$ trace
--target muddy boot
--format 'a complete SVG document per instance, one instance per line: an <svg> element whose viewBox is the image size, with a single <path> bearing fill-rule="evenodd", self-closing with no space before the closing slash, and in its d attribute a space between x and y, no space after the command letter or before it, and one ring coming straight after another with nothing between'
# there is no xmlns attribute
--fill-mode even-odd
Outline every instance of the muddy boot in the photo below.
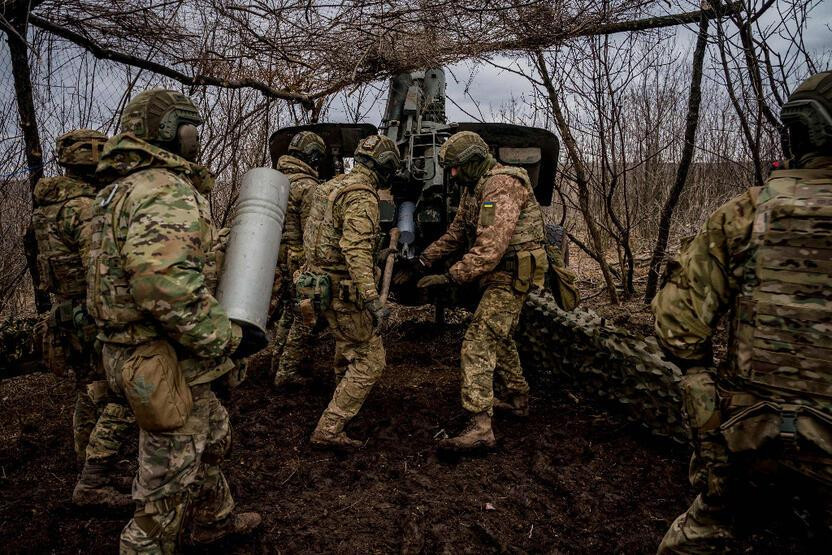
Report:
<svg viewBox="0 0 832 555"><path fill-rule="evenodd" d="M84 467L80 478L73 491L72 500L76 506L100 506L112 508L119 508L126 507L132 504L131 496L120 492L112 486L109 474L113 470L103 464L87 463Z"/></svg>
<svg viewBox="0 0 832 555"><path fill-rule="evenodd" d="M320 448L330 448L348 451L355 450L363 446L362 442L349 438L343 430L344 422L339 418L325 411L311 437L310 442L313 446Z"/></svg>
<svg viewBox="0 0 832 555"><path fill-rule="evenodd" d="M487 449L492 449L496 447L496 443L491 424L491 418L486 411L471 416L465 429L457 436L440 441L439 448L446 451L463 452Z"/></svg>
<svg viewBox="0 0 832 555"><path fill-rule="evenodd" d="M191 542L197 544L210 544L231 535L244 535L252 532L259 527L262 521L261 515L255 512L234 513L223 521L209 526L203 526L195 524L191 533Z"/></svg>
<svg viewBox="0 0 832 555"><path fill-rule="evenodd" d="M527 394L517 394L509 397L506 402L495 397L494 399L493 406L496 411L503 412L519 418L523 418L528 417L529 411L529 398Z"/></svg>

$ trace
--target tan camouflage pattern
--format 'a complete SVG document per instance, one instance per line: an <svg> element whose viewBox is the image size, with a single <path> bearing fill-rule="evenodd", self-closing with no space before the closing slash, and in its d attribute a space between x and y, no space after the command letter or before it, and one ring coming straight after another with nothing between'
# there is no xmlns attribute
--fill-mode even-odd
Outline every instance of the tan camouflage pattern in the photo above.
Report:
<svg viewBox="0 0 832 555"><path fill-rule="evenodd" d="M295 377L300 375L303 364L307 359L310 353L313 339L313 327L305 324L302 319L295 314L292 307L286 310L292 314L288 331L277 365L275 380ZM285 325L281 318L281 326Z"/></svg>
<svg viewBox="0 0 832 555"><path fill-rule="evenodd" d="M290 181L289 199L281 243L281 254L278 261L278 272L281 284L276 277L275 284L276 294L281 295L282 312L276 330L272 367L278 367L277 371L283 375L295 375L300 364L307 352L310 332L296 317L293 307L295 294L291 283L292 277L305 261L303 250L303 229L311 209L314 190L319 183L316 170L295 156L285 155L278 158L277 169L287 175Z"/></svg>
<svg viewBox="0 0 832 555"><path fill-rule="evenodd" d="M208 202L199 191L209 191L213 179L207 170L126 133L112 138L106 145L98 173L119 178L99 193L96 199L87 297L89 309L99 328L99 339L107 344L135 345L164 335L178 346L181 366L189 383L203 383L219 377L234 367L227 357L239 344L241 333L239 327L233 325L213 295L221 249L216 249L219 234L212 224Z"/></svg>
<svg viewBox="0 0 832 555"><path fill-rule="evenodd" d="M515 291L509 284L492 284L486 288L463 339L461 354L461 370L462 378L461 395L463 408L472 413L486 412L493 415L494 384L495 378L508 395L528 395L529 387L525 380L513 335L516 329L527 295Z"/></svg>
<svg viewBox="0 0 832 555"><path fill-rule="evenodd" d="M376 189L378 182L376 174L358 162L348 174L338 176L316 187L308 220L304 232L304 252L307 265L322 270L335 276L334 282L349 278L365 303L378 297L374 273L375 252L379 228L379 210Z"/></svg>
<svg viewBox="0 0 832 555"><path fill-rule="evenodd" d="M736 483L748 479L748 467L774 456L771 462L791 469L819 484L813 491L832 506L832 463L832 377L830 369L832 310L828 297L832 270L829 253L832 246L832 157L807 156L797 162L800 169L774 170L762 189L753 189L726 203L709 218L703 229L668 267L667 282L653 301L656 334L664 349L676 357L694 361L707 358L710 340L721 317L731 308L733 319L728 359L715 375L716 388L703 381L685 381L685 403L695 440L691 482L701 492L690 508L673 523L661 544L659 553L705 553L722 551L731 537L730 518Z"/></svg>
<svg viewBox="0 0 832 555"><path fill-rule="evenodd" d="M84 262L89 254L91 233L89 224L92 217L92 205L97 189L92 185L73 177L60 176L40 179L33 193L35 208L31 217L38 245L38 259L41 281L39 288L63 299L78 298L82 299L86 291L86 279Z"/></svg>
<svg viewBox="0 0 832 555"><path fill-rule="evenodd" d="M312 167L294 156L284 155L278 159L276 169L287 175L290 183L289 197L281 240L281 247L285 247L289 251L288 256L291 260L289 267L289 276L303 263L303 227L311 211L312 194L319 182L317 178L318 174Z"/></svg>
<svg viewBox="0 0 832 555"><path fill-rule="evenodd" d="M505 256L520 250L531 250L544 247L544 234L542 213L532 191L527 173L523 170L496 164L478 183L472 193L465 191L454 219L444 234L425 249L420 255L430 264L458 252L466 253L448 271L456 283L469 283L480 279L483 286L492 281L510 283L514 277L508 272L494 270Z"/></svg>
<svg viewBox="0 0 832 555"><path fill-rule="evenodd" d="M86 459L86 454L90 439L91 434L96 425L99 415L99 410L86 391L79 391L76 395L76 399L72 419L73 447L76 455L76 460L79 465L83 465Z"/></svg>
<svg viewBox="0 0 832 555"><path fill-rule="evenodd" d="M103 133L89 129L78 129L63 134L56 139L56 148L58 163L62 166L75 166L95 168L99 160L104 145L108 137Z"/></svg>
<svg viewBox="0 0 832 555"><path fill-rule="evenodd" d="M440 148L438 156L443 167L448 167L464 165L472 160L478 160L485 159L490 155L487 143L477 133L469 131L462 131L454 134L445 141Z"/></svg>
<svg viewBox="0 0 832 555"><path fill-rule="evenodd" d="M134 433L135 420L130 409L123 400L114 395L110 395L105 401L95 404L98 416L94 426L91 430L85 449L86 463L112 466L124 442Z"/></svg>
<svg viewBox="0 0 832 555"><path fill-rule="evenodd" d="M359 307L354 303L333 299L331 307L323 313L335 336L335 351L334 366L336 389L320 421L337 421L341 427L358 413L368 395L383 372L386 364L386 356L381 337L374 328L372 315L368 309Z"/></svg>
<svg viewBox="0 0 832 555"><path fill-rule="evenodd" d="M121 552L151 553L172 552L159 549L161 545L174 545L182 522L181 515L173 520L170 512L189 510L195 523L210 525L224 519L233 511L234 503L220 465L231 448L231 429L227 412L213 392L209 384L191 385L193 409L184 425L174 431L161 433L149 432L140 429L139 442L139 469L133 485L133 498L137 504L136 514L121 533ZM108 380L115 391L120 391L122 365L132 354L133 348L109 344L104 347L104 359ZM159 525L156 534L147 534L140 524L143 518L148 518Z"/></svg>

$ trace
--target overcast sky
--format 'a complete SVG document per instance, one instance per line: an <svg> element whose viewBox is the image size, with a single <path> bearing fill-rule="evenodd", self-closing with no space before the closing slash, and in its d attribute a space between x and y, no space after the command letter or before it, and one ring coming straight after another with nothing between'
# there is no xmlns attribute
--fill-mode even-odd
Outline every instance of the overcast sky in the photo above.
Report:
<svg viewBox="0 0 832 555"><path fill-rule="evenodd" d="M470 97L465 95L465 88L473 66L470 62L463 62L446 68L447 91L445 95L457 103L459 107L449 100L446 104L446 110L449 122L472 121L471 117L464 113L478 114L476 103L487 119L490 115L492 109L496 111L513 97L518 98L530 92L530 86L523 77L484 64L477 66L474 78L469 87ZM810 51L825 52L832 51L832 31L830 27L832 20L832 0L823 0L812 11L805 36L806 46ZM685 52L689 52L695 39L696 25L679 26L676 31L675 40L679 48ZM334 102L328 116L328 121L343 122L347 119L339 102ZM367 116L366 121L377 125L380 121L384 107L384 96L371 113ZM765 25L765 18L770 19L779 16L773 8L761 20ZM778 39L774 46L786 49L786 44L778 45ZM681 58L682 63L689 63L689 59Z"/></svg>

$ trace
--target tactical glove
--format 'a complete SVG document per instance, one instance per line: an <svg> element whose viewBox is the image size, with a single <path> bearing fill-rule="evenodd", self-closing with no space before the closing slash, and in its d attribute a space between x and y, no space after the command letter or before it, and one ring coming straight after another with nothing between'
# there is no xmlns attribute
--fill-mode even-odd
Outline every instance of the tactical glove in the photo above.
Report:
<svg viewBox="0 0 832 555"><path fill-rule="evenodd" d="M444 285L450 283L451 281L449 274L434 274L428 275L420 279L417 284L417 288L426 288L436 286Z"/></svg>
<svg viewBox="0 0 832 555"><path fill-rule="evenodd" d="M429 272L430 264L425 261L425 259L420 256L408 259L403 259L403 267L393 276L393 283L397 285L402 285L417 277L425 276Z"/></svg>
<svg viewBox="0 0 832 555"><path fill-rule="evenodd" d="M390 310L381 302L380 298L376 298L367 305L368 310L372 313L374 328L378 329L380 327L387 321L390 315Z"/></svg>
<svg viewBox="0 0 832 555"><path fill-rule="evenodd" d="M231 357L237 359L248 357L260 351L268 345L268 340L264 332L258 328L246 325L241 327L242 331L242 338L237 348Z"/></svg>

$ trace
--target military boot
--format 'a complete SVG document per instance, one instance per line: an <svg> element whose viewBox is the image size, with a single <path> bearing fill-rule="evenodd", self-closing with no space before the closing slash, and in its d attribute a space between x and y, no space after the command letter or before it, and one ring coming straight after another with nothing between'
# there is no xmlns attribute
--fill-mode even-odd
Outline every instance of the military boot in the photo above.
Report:
<svg viewBox="0 0 832 555"><path fill-rule="evenodd" d="M220 522L205 526L198 524L194 524L190 537L193 544L210 544L231 535L244 535L252 532L260 526L262 522L262 518L260 514L255 512L234 513Z"/></svg>
<svg viewBox="0 0 832 555"><path fill-rule="evenodd" d="M76 506L102 506L112 508L128 507L132 502L131 496L120 492L111 484L111 475L112 469L106 464L87 463L82 471L81 476L73 491L72 500Z"/></svg>
<svg viewBox="0 0 832 555"><path fill-rule="evenodd" d="M340 418L327 411L325 411L311 437L310 442L313 446L320 448L332 448L342 450L354 450L359 448L364 444L360 441L351 439L347 435L343 430L345 422Z"/></svg>
<svg viewBox="0 0 832 555"><path fill-rule="evenodd" d="M496 442L491 423L491 418L486 411L471 415L468 423L463 431L457 436L440 441L439 448L448 451L462 452L486 449L492 449L496 447Z"/></svg>
<svg viewBox="0 0 832 555"><path fill-rule="evenodd" d="M515 394L510 396L504 401L495 397L494 399L493 406L496 411L503 412L519 418L523 418L528 417L529 411L529 398L527 394Z"/></svg>

